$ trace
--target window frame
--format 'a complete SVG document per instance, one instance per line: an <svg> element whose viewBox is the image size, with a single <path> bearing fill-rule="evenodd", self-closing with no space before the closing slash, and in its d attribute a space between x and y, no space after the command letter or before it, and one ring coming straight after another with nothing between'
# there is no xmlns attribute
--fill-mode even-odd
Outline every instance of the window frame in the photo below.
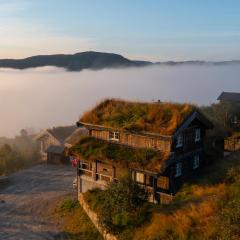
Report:
<svg viewBox="0 0 240 240"><path fill-rule="evenodd" d="M92 164L90 162L86 162L82 161L80 163L80 169L90 171L92 171Z"/></svg>
<svg viewBox="0 0 240 240"><path fill-rule="evenodd" d="M177 164L176 162L175 169L175 176L174 174L175 178L182 176L182 162L178 162Z"/></svg>
<svg viewBox="0 0 240 240"><path fill-rule="evenodd" d="M109 140L114 141L120 141L120 133L115 131L109 131Z"/></svg>
<svg viewBox="0 0 240 240"><path fill-rule="evenodd" d="M141 172L136 172L135 177L136 182L141 184L145 184L145 174ZM142 178L144 179L139 179L139 177Z"/></svg>
<svg viewBox="0 0 240 240"><path fill-rule="evenodd" d="M233 121L232 121L234 125L238 124L238 116L236 115L233 116Z"/></svg>
<svg viewBox="0 0 240 240"><path fill-rule="evenodd" d="M201 128L196 128L195 131L195 142L199 142L201 139Z"/></svg>
<svg viewBox="0 0 240 240"><path fill-rule="evenodd" d="M183 147L183 133L180 133L177 137L176 149L177 148ZM181 141L180 142L180 140L181 140Z"/></svg>
<svg viewBox="0 0 240 240"><path fill-rule="evenodd" d="M200 158L199 154L195 154L197 155L194 155L193 164L193 168L194 170L198 168L199 168L200 164Z"/></svg>

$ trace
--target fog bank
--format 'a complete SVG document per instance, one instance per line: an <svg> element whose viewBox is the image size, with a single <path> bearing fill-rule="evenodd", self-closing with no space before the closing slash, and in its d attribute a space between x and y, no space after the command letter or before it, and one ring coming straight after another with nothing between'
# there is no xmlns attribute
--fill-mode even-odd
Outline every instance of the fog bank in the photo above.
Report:
<svg viewBox="0 0 240 240"><path fill-rule="evenodd" d="M41 129L54 126L75 124L80 114L100 100L109 97L115 97L136 100L150 101L159 99L165 101L189 102L199 104L209 104L215 101L221 91L240 91L240 69L238 65L234 66L173 66L169 67L155 66L140 68L115 69L95 71L67 72L62 69L47 67L37 69L23 70L0 69L0 114L1 118L0 131L0 136L13 136L22 128L33 128L37 131Z"/></svg>

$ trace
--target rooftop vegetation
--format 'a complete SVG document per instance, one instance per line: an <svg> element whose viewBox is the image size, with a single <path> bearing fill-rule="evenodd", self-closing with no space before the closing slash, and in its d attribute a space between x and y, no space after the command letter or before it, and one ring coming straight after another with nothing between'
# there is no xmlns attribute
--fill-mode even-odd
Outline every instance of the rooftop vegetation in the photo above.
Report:
<svg viewBox="0 0 240 240"><path fill-rule="evenodd" d="M130 167L144 167L144 169L155 171L159 171L162 164L167 158L167 154L165 155L157 151L151 149L139 148L133 148L125 146L118 144L112 143L92 137L83 137L72 149L75 154L79 154L83 158L87 160L93 160L112 161L123 166Z"/></svg>
<svg viewBox="0 0 240 240"><path fill-rule="evenodd" d="M80 121L82 122L120 129L131 131L144 131L156 133L164 135L172 135L178 126L180 126L183 121L195 108L193 105L188 104L166 103L152 103L134 102L130 102L122 100L114 99L107 99L96 106L91 110L87 112L81 117Z"/></svg>

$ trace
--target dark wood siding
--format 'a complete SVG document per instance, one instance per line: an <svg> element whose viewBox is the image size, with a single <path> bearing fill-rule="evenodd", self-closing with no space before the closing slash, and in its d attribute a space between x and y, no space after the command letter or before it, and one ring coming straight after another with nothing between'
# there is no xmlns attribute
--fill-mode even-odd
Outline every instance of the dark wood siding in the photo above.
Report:
<svg viewBox="0 0 240 240"><path fill-rule="evenodd" d="M145 136L134 134L124 132L120 132L120 137L119 141L113 141L113 142L131 146L135 147L146 148L150 148L163 151L168 153L171 149L171 140L167 139L164 139L155 137ZM101 139L109 141L109 131L107 130L95 130L95 129L90 131L90 135L95 137Z"/></svg>
<svg viewBox="0 0 240 240"><path fill-rule="evenodd" d="M172 193L176 193L180 186L186 181L199 172L199 170L203 164L204 158L204 153L202 149L198 149L200 150L197 150L187 154L186 156L183 156L178 159L176 159L176 162L170 166L168 170L168 174L170 178L171 183L169 184L171 185L170 190ZM183 163L182 164L182 172L181 176L175 177L176 169L176 164L179 162ZM194 161L194 157L195 155L199 155L199 167L194 169L193 166Z"/></svg>
<svg viewBox="0 0 240 240"><path fill-rule="evenodd" d="M176 155L182 155L189 152L196 150L203 147L204 142L205 134L206 131L204 127L199 121L195 120L196 121L193 121L191 125L181 133L183 136L183 146L179 147L177 147L177 136L174 140L174 142L172 146L172 151L174 151ZM195 141L195 133L196 129L200 129L201 134L200 137L200 141Z"/></svg>

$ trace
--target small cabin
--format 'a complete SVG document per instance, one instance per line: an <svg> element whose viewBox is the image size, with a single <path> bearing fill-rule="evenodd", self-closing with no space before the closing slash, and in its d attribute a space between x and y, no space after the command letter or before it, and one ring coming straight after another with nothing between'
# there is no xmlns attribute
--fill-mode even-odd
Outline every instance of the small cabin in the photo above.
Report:
<svg viewBox="0 0 240 240"><path fill-rule="evenodd" d="M222 92L217 99L218 100L224 105L226 109L225 116L225 124L236 130L240 130L240 93L232 92Z"/></svg>
<svg viewBox="0 0 240 240"><path fill-rule="evenodd" d="M68 157L65 156L65 148L64 143L65 145L65 139L69 137L77 128L76 126L68 126L64 127L55 127L51 129L47 129L40 132L35 138L39 143L40 154L42 160L47 162L48 163L64 163L68 161Z"/></svg>
<svg viewBox="0 0 240 240"><path fill-rule="evenodd" d="M225 125L232 129L233 133L232 135L224 139L224 150L228 152L232 152L240 149L240 98L240 93L232 92L222 92L218 98L218 99L223 106L224 110L225 108Z"/></svg>
<svg viewBox="0 0 240 240"><path fill-rule="evenodd" d="M62 163L62 164L66 163L67 159L64 153L64 149L65 150L63 146L52 145L48 147L46 151L47 155L47 163L53 164L57 164Z"/></svg>
<svg viewBox="0 0 240 240"><path fill-rule="evenodd" d="M112 99L102 102L90 111L84 114L78 122L78 126L87 128L89 133L87 137L82 138L72 149L73 153L78 160L78 192L81 193L95 187L105 188L107 183L118 179L125 174L130 174L134 181L148 189L151 193L150 202L168 202L186 180L197 173L205 161L204 146L206 131L214 126L196 107L188 104L161 103L153 103L131 102L120 100Z"/></svg>

